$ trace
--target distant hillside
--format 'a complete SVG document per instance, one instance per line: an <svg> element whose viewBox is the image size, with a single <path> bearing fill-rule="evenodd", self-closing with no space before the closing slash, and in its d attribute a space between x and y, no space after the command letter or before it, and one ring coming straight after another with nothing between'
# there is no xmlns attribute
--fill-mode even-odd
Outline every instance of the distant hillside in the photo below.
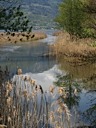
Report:
<svg viewBox="0 0 96 128"><path fill-rule="evenodd" d="M54 27L55 24L54 24L53 20L56 15L58 11L58 6L62 0L22 0L22 5L23 9L26 14L31 20L31 24L36 27L39 28L37 27L45 28L49 28Z"/></svg>

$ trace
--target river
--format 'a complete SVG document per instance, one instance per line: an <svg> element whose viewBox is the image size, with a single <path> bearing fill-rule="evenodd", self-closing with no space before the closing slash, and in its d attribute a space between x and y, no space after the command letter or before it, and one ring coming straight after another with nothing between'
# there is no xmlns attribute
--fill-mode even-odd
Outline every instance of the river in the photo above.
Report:
<svg viewBox="0 0 96 128"><path fill-rule="evenodd" d="M60 58L58 62L54 57L44 57L43 55L49 52L49 47L47 46L55 42L56 37L52 36L52 33L55 31L49 30L51 31L46 31L46 32L48 36L46 39L41 40L32 42L28 42L20 44L9 44L1 46L0 47L0 65L3 69L7 66L12 76L16 73L17 69L18 68L22 68L23 72L23 74L31 76L34 79L36 79L37 83L41 85L43 85L42 86L44 90L48 90L49 86L55 84L53 83L57 81L61 82L59 79L62 76L63 77L67 75L70 75L71 77L71 81L74 81L78 83L81 90L79 94L79 98L76 99L78 103L78 105L73 104L71 110L74 116L73 109L75 106L78 112L76 113L75 114L76 118L78 117L78 121L77 119L73 118L72 119L74 123L73 125L77 123L83 126L84 125L91 125L95 128L96 124L96 62L85 62L79 65L72 64L65 61L64 59ZM59 76L60 76L60 77L56 77Z"/></svg>

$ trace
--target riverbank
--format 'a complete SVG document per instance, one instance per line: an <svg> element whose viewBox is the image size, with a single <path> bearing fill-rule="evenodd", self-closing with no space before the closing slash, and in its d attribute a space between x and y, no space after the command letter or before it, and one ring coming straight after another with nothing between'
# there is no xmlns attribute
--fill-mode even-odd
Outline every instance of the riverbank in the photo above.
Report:
<svg viewBox="0 0 96 128"><path fill-rule="evenodd" d="M7 33L1 32L0 35L0 45L8 43L15 43L26 42L30 42L36 40L43 39L47 37L47 35L43 32L38 32L40 31L36 32L32 32L30 33L24 32L17 32Z"/></svg>
<svg viewBox="0 0 96 128"><path fill-rule="evenodd" d="M59 32L58 34L57 32L57 36L58 36L55 44L52 46L54 54L58 57L66 57L68 59L75 61L79 59L83 60L90 59L96 59L96 39L87 38L85 39L72 39L68 33L63 32ZM56 33L55 34L56 36Z"/></svg>

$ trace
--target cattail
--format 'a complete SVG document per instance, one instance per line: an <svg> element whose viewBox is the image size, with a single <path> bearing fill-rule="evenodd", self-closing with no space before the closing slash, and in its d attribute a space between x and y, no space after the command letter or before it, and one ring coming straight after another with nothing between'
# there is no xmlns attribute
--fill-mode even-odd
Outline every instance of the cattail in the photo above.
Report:
<svg viewBox="0 0 96 128"><path fill-rule="evenodd" d="M25 76L24 81L30 81L31 78L29 76Z"/></svg>
<svg viewBox="0 0 96 128"><path fill-rule="evenodd" d="M34 99L36 95L36 93L34 92L32 92L32 98Z"/></svg>
<svg viewBox="0 0 96 128"><path fill-rule="evenodd" d="M60 125L61 124L57 121L55 121L55 128L61 128Z"/></svg>
<svg viewBox="0 0 96 128"><path fill-rule="evenodd" d="M68 94L65 93L63 96L64 99L67 99L68 98Z"/></svg>
<svg viewBox="0 0 96 128"><path fill-rule="evenodd" d="M29 77L27 76L25 76L24 79L24 81L29 81Z"/></svg>
<svg viewBox="0 0 96 128"><path fill-rule="evenodd" d="M67 116L68 122L70 120L70 116L71 116L70 112L66 104L62 103L64 104L61 104L61 106L63 110Z"/></svg>
<svg viewBox="0 0 96 128"><path fill-rule="evenodd" d="M30 112L28 110L27 115L27 119L29 122L30 118Z"/></svg>
<svg viewBox="0 0 96 128"><path fill-rule="evenodd" d="M17 113L16 108L17 107L13 106L13 116L16 117Z"/></svg>
<svg viewBox="0 0 96 128"><path fill-rule="evenodd" d="M9 90L7 88L5 96L7 97L9 94Z"/></svg>
<svg viewBox="0 0 96 128"><path fill-rule="evenodd" d="M54 112L51 111L49 115L49 117L50 121L54 122L55 118L54 116Z"/></svg>
<svg viewBox="0 0 96 128"><path fill-rule="evenodd" d="M22 75L21 76L21 80L24 80L25 77Z"/></svg>
<svg viewBox="0 0 96 128"><path fill-rule="evenodd" d="M7 128L7 126L3 124L1 125L0 123L0 128Z"/></svg>
<svg viewBox="0 0 96 128"><path fill-rule="evenodd" d="M26 89L23 91L24 98L25 97L29 96L28 95L28 93Z"/></svg>
<svg viewBox="0 0 96 128"><path fill-rule="evenodd" d="M30 80L30 83L33 85L35 85L36 81L35 83L35 80Z"/></svg>
<svg viewBox="0 0 96 128"><path fill-rule="evenodd" d="M51 85L49 89L51 93L53 93L55 88L52 86Z"/></svg>
<svg viewBox="0 0 96 128"><path fill-rule="evenodd" d="M62 110L60 106L59 108L58 106L57 113L62 114Z"/></svg>
<svg viewBox="0 0 96 128"><path fill-rule="evenodd" d="M7 104L9 107L12 103L12 99L13 98L9 97L7 99Z"/></svg>
<svg viewBox="0 0 96 128"><path fill-rule="evenodd" d="M7 83L6 88L7 90L12 91L13 88L11 83Z"/></svg>
<svg viewBox="0 0 96 128"><path fill-rule="evenodd" d="M18 75L21 75L22 73L22 69L19 68L17 72Z"/></svg>
<svg viewBox="0 0 96 128"><path fill-rule="evenodd" d="M27 81L31 82L29 81L31 80L30 76L27 76Z"/></svg>
<svg viewBox="0 0 96 128"><path fill-rule="evenodd" d="M77 97L78 92L76 88L74 90L74 95L76 95Z"/></svg>
<svg viewBox="0 0 96 128"><path fill-rule="evenodd" d="M8 116L8 122L11 122L11 118L12 117Z"/></svg>
<svg viewBox="0 0 96 128"><path fill-rule="evenodd" d="M58 93L61 95L65 94L64 93L64 91L63 87L61 87L58 89Z"/></svg>

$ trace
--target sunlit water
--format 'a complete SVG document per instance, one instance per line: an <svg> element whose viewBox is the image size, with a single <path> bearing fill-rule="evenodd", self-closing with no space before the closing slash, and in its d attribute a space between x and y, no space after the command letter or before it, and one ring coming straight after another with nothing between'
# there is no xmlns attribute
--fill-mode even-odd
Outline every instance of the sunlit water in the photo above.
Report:
<svg viewBox="0 0 96 128"><path fill-rule="evenodd" d="M75 120L74 118L74 122L82 124L83 125L90 124L91 121L89 121L85 119L83 120L81 115L80 114L89 108L93 106L92 105L96 104L96 68L96 63L86 63L78 66L70 64L65 61L61 59L59 62L59 66L57 63L54 57L45 57L43 56L44 54L49 52L48 43L49 45L54 43L56 37L52 37L54 36L50 35L50 31L48 31L48 37L45 39L37 41L21 44L13 44L5 45L0 47L0 65L3 69L7 65L9 70L12 75L16 73L17 69L18 68L22 68L24 75L27 75L36 80L37 84L42 85L43 89L46 90L48 89L50 85L53 85L53 82L58 81L57 76L62 74L64 75L69 74L71 75L73 80L77 81L81 84L83 89L82 91L83 92L79 94L80 96L79 104L77 110L78 108L78 116L77 116L80 121L79 123L77 119ZM91 113L92 115L95 111L96 112L96 105L95 106L92 110ZM96 114L95 113L95 118L96 116Z"/></svg>

